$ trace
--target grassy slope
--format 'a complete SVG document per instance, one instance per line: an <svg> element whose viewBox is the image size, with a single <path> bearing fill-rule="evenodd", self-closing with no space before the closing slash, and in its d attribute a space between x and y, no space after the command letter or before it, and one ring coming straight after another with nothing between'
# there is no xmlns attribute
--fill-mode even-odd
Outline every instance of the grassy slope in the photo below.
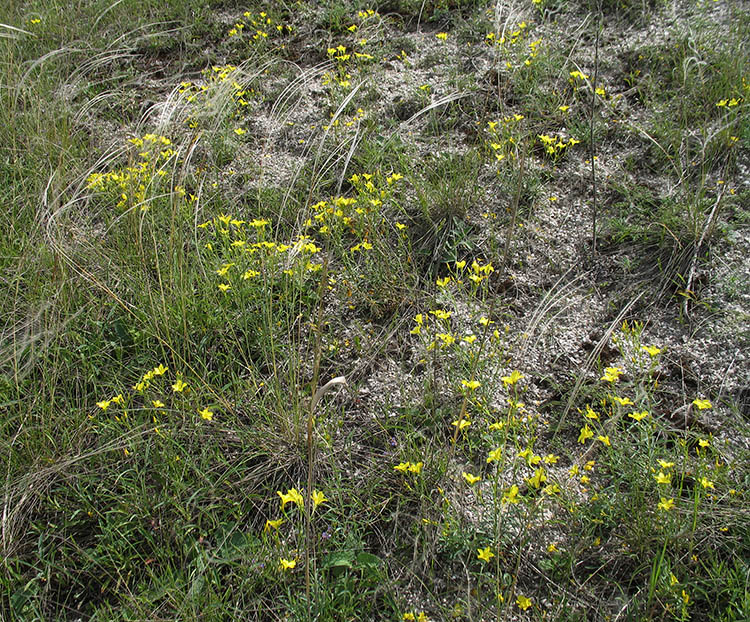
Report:
<svg viewBox="0 0 750 622"><path fill-rule="evenodd" d="M596 9L582 2L515 3L505 9L480 2L285 3L69 2L11 2L0 11L1 103L0 396L4 477L0 617L10 620L308 619L549 619L746 619L750 614L748 589L747 442L747 221L747 13L734 4L604 3L597 54ZM316 400L317 390L337 375L347 378Z"/></svg>

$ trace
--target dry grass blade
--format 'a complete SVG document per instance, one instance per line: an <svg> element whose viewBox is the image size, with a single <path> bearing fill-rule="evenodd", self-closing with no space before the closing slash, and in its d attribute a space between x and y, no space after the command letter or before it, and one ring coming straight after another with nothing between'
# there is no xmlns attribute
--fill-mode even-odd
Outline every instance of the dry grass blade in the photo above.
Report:
<svg viewBox="0 0 750 622"><path fill-rule="evenodd" d="M556 318L568 307L564 307L554 315L548 321L541 330L537 330L543 319L550 311L564 296L568 296L580 286L579 282L584 280L587 274L580 274L570 282L565 284L565 287L560 287L574 268L571 268L560 277L547 292L537 306L528 322L526 330L524 332L527 336L524 340L518 355L518 360L524 360L529 347L535 348L540 338L545 332L547 327L553 323ZM537 335L536 340L532 343L531 337L536 333Z"/></svg>
<svg viewBox="0 0 750 622"><path fill-rule="evenodd" d="M718 213L718 210L724 195L724 190L725 186L722 186L710 213L706 220L699 239L696 243L692 257L685 287L685 291L690 295L695 275L698 256L705 240L709 232L713 226ZM685 317L689 317L689 306L690 296L685 296L683 303L683 310Z"/></svg>
<svg viewBox="0 0 750 622"><path fill-rule="evenodd" d="M271 117L276 119L279 124L283 122L282 115L291 107L290 102L297 92L301 96L303 90L314 80L334 66L333 61L326 60L310 68L301 71L299 75L288 83L275 100L270 113ZM295 66L293 63L289 63Z"/></svg>
<svg viewBox="0 0 750 622"><path fill-rule="evenodd" d="M310 406L311 412L314 412L318 402L324 395L338 386L346 386L347 384L346 377L340 376L330 380L324 385L318 388L312 398Z"/></svg>
<svg viewBox="0 0 750 622"><path fill-rule="evenodd" d="M610 324L604 334L592 350L584 363L582 369L578 371L578 377L575 385L569 397L566 407L553 431L553 438L557 435L571 408L585 380L588 373L592 368L605 346L610 340L612 335L617 327L621 325L623 319L639 299L643 296L643 291L627 303L622 309L614 320Z"/></svg>
<svg viewBox="0 0 750 622"><path fill-rule="evenodd" d="M337 121L361 87L362 83L356 85L339 106L331 118L326 129L320 139L316 154L312 163L311 180L308 190L306 204L310 204L318 182L322 175L340 159L344 145L339 144L327 158L321 167L320 162L324 145L332 127L335 127ZM297 168L288 185L287 190L282 201L282 211L285 209L297 180L302 173L305 163L304 159ZM307 218L301 209L297 216L297 226ZM304 155L308 156L312 148L312 140L305 150Z"/></svg>
<svg viewBox="0 0 750 622"><path fill-rule="evenodd" d="M8 29L13 32L0 32L0 38L8 38L15 39L19 36L13 33L18 33L27 35L36 36L34 33L6 24L0 22L0 28Z"/></svg>
<svg viewBox="0 0 750 622"><path fill-rule="evenodd" d="M128 41L133 48L146 44L150 40L155 38L173 35L185 29L185 26L181 27L172 28L165 30L157 30L160 26L169 24L166 22L154 22L141 25L134 29L124 33L109 42L108 49L114 48L120 46L121 42ZM133 35L141 31L147 31L145 34Z"/></svg>
<svg viewBox="0 0 750 622"><path fill-rule="evenodd" d="M320 181L326 177L342 158L345 158L344 153L349 153L350 149L347 152L347 147L358 137L345 138L347 139L335 146L322 163L318 165L309 173L310 177L309 187L307 201L308 206L311 202L311 198ZM302 174L305 165L304 160L296 169L287 189L282 206L286 210L287 203L296 183ZM297 214L296 227L303 228L301 224L307 219L307 214L301 208ZM305 151L309 156L312 146Z"/></svg>
<svg viewBox="0 0 750 622"><path fill-rule="evenodd" d="M27 526L25 518L32 510L34 504L38 501L41 491L45 490L56 477L68 477L72 467L80 463L84 463L92 457L114 451L121 451L134 443L145 441L153 432L153 426L147 425L134 429L94 449L57 460L54 464L40 464L35 468L27 471L13 482L10 478L10 472L6 477L2 503L3 507L0 525L0 556L6 560L13 555L15 548L22 545L21 535ZM28 429L21 426L9 443L9 450Z"/></svg>
<svg viewBox="0 0 750 622"><path fill-rule="evenodd" d="M359 139L360 127L358 123L355 134L351 141L350 148L344 161L342 169L339 176L337 187L337 194L341 195L341 190L345 179L347 170L352 158L354 155L359 144Z"/></svg>
<svg viewBox="0 0 750 622"><path fill-rule="evenodd" d="M313 168L315 170L320 159L323 147L332 127L335 127L337 121L361 87L363 83L358 83L351 91L338 107L327 126L321 139L316 156L314 161Z"/></svg>
<svg viewBox="0 0 750 622"><path fill-rule="evenodd" d="M438 99L427 106L421 109L402 123L401 126L407 125L431 110L452 102L469 96L469 93L460 92L451 94Z"/></svg>
<svg viewBox="0 0 750 622"><path fill-rule="evenodd" d="M63 47L48 52L30 63L28 68L18 82L17 88L20 89L26 86L30 76L35 70L51 60L56 58L83 52L87 52L88 50L76 48Z"/></svg>
<svg viewBox="0 0 750 622"><path fill-rule="evenodd" d="M117 0L111 4L99 13L99 14L94 21L93 26L92 24L92 29L95 29L103 18L111 11L124 1L122 0Z"/></svg>

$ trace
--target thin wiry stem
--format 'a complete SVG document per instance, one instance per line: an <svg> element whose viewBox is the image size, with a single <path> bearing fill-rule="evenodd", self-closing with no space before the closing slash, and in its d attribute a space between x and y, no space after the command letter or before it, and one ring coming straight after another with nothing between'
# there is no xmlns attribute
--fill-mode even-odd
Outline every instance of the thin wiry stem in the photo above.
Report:
<svg viewBox="0 0 750 622"><path fill-rule="evenodd" d="M513 199L511 221L506 237L502 263L502 272L504 273L507 267L507 262L511 244L515 231L520 198L523 182L524 166L525 160L523 151L519 155L519 161L518 176L515 195Z"/></svg>
<svg viewBox="0 0 750 622"><path fill-rule="evenodd" d="M312 610L310 568L312 559L311 550L312 531L311 516L312 491L314 471L314 411L317 401L320 397L318 386L321 352L323 318L324 314L324 302L325 286L328 280L328 257L326 256L323 263L319 292L318 319L315 328L315 337L313 375L311 387L312 394L307 423L307 458L308 462L307 485L305 496L305 584L308 619L310 621Z"/></svg>
<svg viewBox="0 0 750 622"><path fill-rule="evenodd" d="M597 199L596 169L595 165L596 161L596 149L594 131L595 120L596 100L597 94L596 92L598 76L599 47L602 24L602 5L601 0L599 0L597 9L598 15L595 43L594 73L592 85L590 119L590 154L592 189L592 254L596 254L598 204Z"/></svg>

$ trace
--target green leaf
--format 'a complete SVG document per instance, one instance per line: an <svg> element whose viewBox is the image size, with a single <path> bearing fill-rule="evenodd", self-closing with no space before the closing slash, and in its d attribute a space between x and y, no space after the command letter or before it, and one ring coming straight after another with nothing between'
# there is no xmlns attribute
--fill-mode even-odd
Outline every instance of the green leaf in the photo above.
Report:
<svg viewBox="0 0 750 622"><path fill-rule="evenodd" d="M360 552L356 557L356 561L358 565L373 570L378 569L381 563L381 559L375 555L365 552Z"/></svg>

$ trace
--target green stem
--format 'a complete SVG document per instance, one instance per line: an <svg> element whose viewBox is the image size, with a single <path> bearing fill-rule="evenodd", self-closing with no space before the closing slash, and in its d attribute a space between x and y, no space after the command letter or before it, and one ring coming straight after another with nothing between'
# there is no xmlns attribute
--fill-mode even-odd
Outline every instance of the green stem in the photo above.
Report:
<svg viewBox="0 0 750 622"><path fill-rule="evenodd" d="M317 387L319 379L324 304L323 304L325 288L327 282L328 258L326 257L323 263L319 292L318 311L318 317L315 329L316 335L315 344L313 374L311 385L311 400L307 423L307 457L308 467L305 499L305 584L307 607L307 619L311 620L312 610L310 569L313 559L312 550L312 531L311 516L312 494L314 479L314 412L318 395Z"/></svg>

